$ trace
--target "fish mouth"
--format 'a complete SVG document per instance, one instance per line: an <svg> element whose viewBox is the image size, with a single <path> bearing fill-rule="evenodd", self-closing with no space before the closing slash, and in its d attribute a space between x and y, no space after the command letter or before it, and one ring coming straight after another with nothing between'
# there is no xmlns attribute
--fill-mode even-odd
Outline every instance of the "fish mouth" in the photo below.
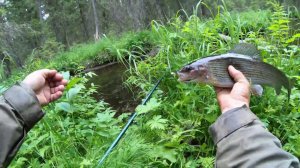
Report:
<svg viewBox="0 0 300 168"><path fill-rule="evenodd" d="M183 82L187 82L185 83L191 82L195 79L189 78L189 75L186 74L179 71L177 72L178 80L178 81Z"/></svg>
<svg viewBox="0 0 300 168"><path fill-rule="evenodd" d="M185 80L182 80L182 82L188 83L193 81L193 79L189 79Z"/></svg>
<svg viewBox="0 0 300 168"><path fill-rule="evenodd" d="M192 82L196 79L185 79L180 77L179 76L178 81L188 83Z"/></svg>

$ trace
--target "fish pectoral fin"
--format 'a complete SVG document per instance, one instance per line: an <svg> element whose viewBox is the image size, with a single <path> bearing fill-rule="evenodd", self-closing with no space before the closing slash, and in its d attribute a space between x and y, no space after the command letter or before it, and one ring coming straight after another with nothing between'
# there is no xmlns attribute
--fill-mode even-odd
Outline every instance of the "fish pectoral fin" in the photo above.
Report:
<svg viewBox="0 0 300 168"><path fill-rule="evenodd" d="M261 97L263 93L263 87L260 85L251 85L250 91L251 89L251 94L257 96Z"/></svg>

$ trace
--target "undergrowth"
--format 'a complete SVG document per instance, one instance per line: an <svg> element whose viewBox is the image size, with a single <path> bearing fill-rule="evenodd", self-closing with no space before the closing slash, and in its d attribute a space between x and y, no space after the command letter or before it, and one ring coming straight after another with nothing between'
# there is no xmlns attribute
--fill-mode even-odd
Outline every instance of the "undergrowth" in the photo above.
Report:
<svg viewBox="0 0 300 168"><path fill-rule="evenodd" d="M125 33L119 37L114 36L110 37L104 37L96 43L80 44L75 45L71 47L68 51L64 52L56 48L57 52L53 52L52 47L48 48L42 49L42 52L34 50L27 60L24 67L21 69L15 69L10 77L4 81L4 85L8 85L13 83L23 78L27 74L38 69L45 68L53 68L59 71L70 71L72 75L81 73L84 69L89 68L111 62L120 62L124 61L124 58L129 59L133 59L133 57L138 54L140 55L144 54L145 56L152 48L153 44L153 40L150 31L144 30L136 33L130 32ZM52 44L51 46L55 45L59 48L62 47L58 44ZM39 56L42 54L46 54L45 56Z"/></svg>
<svg viewBox="0 0 300 168"><path fill-rule="evenodd" d="M287 74L289 78L295 81L290 101L288 102L286 90L282 90L281 94L276 96L274 89L266 87L263 97L253 97L251 101L251 110L257 114L271 132L281 140L284 149L300 158L300 130L296 123L300 120L299 106L300 102L299 79L300 60L299 34L292 32L289 25L290 21L289 16L279 4L271 3L270 17L262 21L256 20L255 14L250 22L240 18L247 18L247 15L239 16L225 11L219 14L213 19L207 20L191 15L186 22L179 17L175 18L166 26L153 21L152 30L157 36L160 51L156 57L150 58L146 61L140 62L134 72L131 71L131 75L127 82L140 87L145 92L151 88L157 79L164 75L164 79L157 94L153 99L159 104L156 108L145 113L138 118L137 126L144 131L134 131L127 136L138 135L144 138L145 143L149 143L164 150L165 156L160 155L158 150L153 147L157 153L147 165L151 167L213 167L215 149L207 130L220 114L213 87L194 84L179 83L172 73L178 70L187 63L202 57L224 53L234 46L241 38L256 45L259 49L263 60L277 67ZM126 141L124 144L120 144L116 151L107 162L114 162L118 151L126 147ZM227 34L232 38L231 42L226 41L218 35Z"/></svg>
<svg viewBox="0 0 300 168"><path fill-rule="evenodd" d="M41 67L56 68L60 70L69 70L81 72L88 61L101 63L113 60L125 63L128 67L128 72L130 76L126 82L128 86L140 87L141 91L140 95L144 96L159 78L164 77L153 97L148 104L137 108L138 115L135 122L104 163L103 167L119 168L128 167L190 167L201 167L208 168L213 167L215 152L215 148L207 129L217 118L220 114L213 87L205 85L179 83L173 73L189 62L206 56L224 53L241 39L245 39L249 42L255 44L261 52L263 61L273 64L284 72L295 81L290 100L287 101L287 91L283 89L280 95L276 96L274 89L266 87L262 97L251 97L251 110L258 115L269 130L281 140L284 149L300 158L300 128L298 124L300 117L300 78L299 74L300 60L299 33L290 29L290 17L280 5L273 3L268 11L252 11L244 13L229 13L224 7L217 15L210 19L200 18L195 15L189 16L185 21L179 16L172 19L165 25L153 20L151 30L135 34L131 33L118 40L116 39L103 38L99 43L78 45L68 52L60 54L47 62L31 59L24 72L14 76L10 81L19 80L24 74ZM128 114L124 114L116 118L113 117L115 112L104 102L94 100L91 95L95 90L95 85L87 86L86 81L93 75L79 73L71 78L68 72L64 74L70 81L62 99L46 107L47 115L29 134L26 141L12 164L12 167L95 167L98 161L128 119ZM153 58L147 55L154 48L158 48L158 53ZM221 38L220 33L232 37L230 41Z"/></svg>

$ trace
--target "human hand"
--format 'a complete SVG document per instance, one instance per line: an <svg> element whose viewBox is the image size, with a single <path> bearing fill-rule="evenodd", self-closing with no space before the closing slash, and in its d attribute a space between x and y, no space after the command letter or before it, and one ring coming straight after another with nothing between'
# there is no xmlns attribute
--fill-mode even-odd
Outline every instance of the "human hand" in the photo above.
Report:
<svg viewBox="0 0 300 168"><path fill-rule="evenodd" d="M62 93L67 83L67 80L63 79L63 76L56 71L56 70L42 69L41 70L35 71L28 75L23 81L23 83L29 86L35 93L40 104L42 105L46 105L56 100L62 96Z"/></svg>
<svg viewBox="0 0 300 168"><path fill-rule="evenodd" d="M219 103L221 110L222 114L223 113L231 109L245 105L249 108L250 98L250 85L248 81L245 76L241 72L237 70L232 66L230 65L228 69L230 75L234 80L236 82L232 88L225 88L215 87L215 88L217 95L217 99Z"/></svg>

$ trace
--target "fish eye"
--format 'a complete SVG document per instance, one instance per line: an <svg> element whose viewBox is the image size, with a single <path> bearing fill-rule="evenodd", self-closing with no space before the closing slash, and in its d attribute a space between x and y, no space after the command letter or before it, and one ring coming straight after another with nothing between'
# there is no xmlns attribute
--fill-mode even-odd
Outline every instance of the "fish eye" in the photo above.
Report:
<svg viewBox="0 0 300 168"><path fill-rule="evenodd" d="M194 69L190 66L186 66L181 70L187 72L192 70Z"/></svg>

